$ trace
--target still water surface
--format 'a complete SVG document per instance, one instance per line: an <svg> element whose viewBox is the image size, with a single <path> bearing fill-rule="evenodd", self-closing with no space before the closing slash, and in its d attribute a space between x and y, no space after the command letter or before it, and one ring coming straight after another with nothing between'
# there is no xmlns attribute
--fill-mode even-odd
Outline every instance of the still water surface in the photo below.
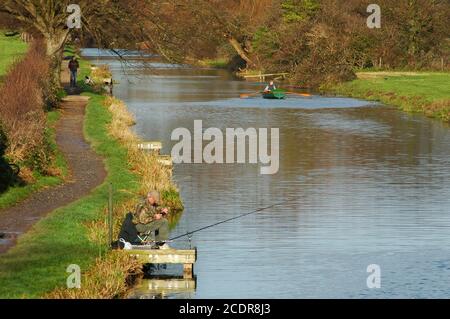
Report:
<svg viewBox="0 0 450 319"><path fill-rule="evenodd" d="M118 62L106 61L111 65L115 79L121 83L114 87L114 95L125 101L137 119L136 131L143 139L160 140L164 143L163 153L169 153L175 143L170 140L172 129L184 127L192 131L194 120L203 120L203 127L232 128L280 128L280 170L275 176L259 175L259 165L241 164L226 165L182 164L175 166L174 177L180 189L186 209L172 235L176 235L291 198L295 200L281 206L197 233L193 236L193 243L198 249L198 260L195 266L196 283L184 283L178 279L171 283L169 274L179 274L183 271L175 265L156 271L168 285L185 285L183 290L157 289L162 285L154 279L143 281L129 296L136 298L310 298L450 297L450 127L421 116L411 116L391 108L353 99L316 97L311 99L291 98L285 101L269 101L258 98L243 100L238 98L240 93L257 91L260 86L235 80L224 71L191 68L157 63L148 71L133 66L125 72ZM367 266L375 263L381 267L381 289L368 289L366 282L368 275ZM175 242L173 246L186 248L187 242Z"/></svg>

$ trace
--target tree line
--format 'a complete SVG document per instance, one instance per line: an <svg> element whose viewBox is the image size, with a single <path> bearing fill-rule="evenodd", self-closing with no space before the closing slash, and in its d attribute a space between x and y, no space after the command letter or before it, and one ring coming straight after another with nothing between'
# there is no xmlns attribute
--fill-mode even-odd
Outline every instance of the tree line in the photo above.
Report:
<svg viewBox="0 0 450 319"><path fill-rule="evenodd" d="M75 38L79 40L81 45L91 45L102 48L143 49L158 53L164 58L179 62L220 56L229 58L231 67L235 69L254 69L272 72L288 72L293 80L307 86L317 86L323 83L343 81L353 78L355 69L368 68L399 69L437 69L448 68L450 52L450 29L447 24L450 20L450 2L446 0L376 0L381 10L381 28L372 29L367 26L368 7L372 0L154 0L104 0L100 1L78 0L43 1L39 0L4 0L0 5L0 23L20 28L43 38L46 44L47 54L52 60L56 78L64 45ZM79 4L81 11L82 29L67 28L67 7L74 3Z"/></svg>
<svg viewBox="0 0 450 319"><path fill-rule="evenodd" d="M213 0L179 0L171 2L174 10L167 14L167 20L183 22L171 24L174 33L184 37L185 42L190 45L189 54L198 58L224 55L232 58L239 57L236 67L256 69L268 72L287 72L291 74L291 79L302 85L316 87L324 83L345 81L354 78L354 70L367 68L378 69L440 70L449 68L450 48L450 2L446 0L381 0L375 1L381 9L381 28L369 28L366 21L370 15L366 10L373 0L231 0L227 1Z"/></svg>

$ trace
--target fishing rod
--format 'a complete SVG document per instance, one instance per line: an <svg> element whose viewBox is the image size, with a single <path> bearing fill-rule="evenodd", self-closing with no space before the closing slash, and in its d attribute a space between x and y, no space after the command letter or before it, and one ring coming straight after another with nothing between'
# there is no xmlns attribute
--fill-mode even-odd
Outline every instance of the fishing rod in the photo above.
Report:
<svg viewBox="0 0 450 319"><path fill-rule="evenodd" d="M173 241L180 238L188 236L191 237L192 234L211 228L216 226L222 224L241 218L246 216L264 211L277 206L283 205L289 202L296 200L298 198L292 198L290 199L282 202L276 203L266 207L256 209L256 210L239 215L210 225L202 227L197 229L178 236L169 239L169 241Z"/></svg>

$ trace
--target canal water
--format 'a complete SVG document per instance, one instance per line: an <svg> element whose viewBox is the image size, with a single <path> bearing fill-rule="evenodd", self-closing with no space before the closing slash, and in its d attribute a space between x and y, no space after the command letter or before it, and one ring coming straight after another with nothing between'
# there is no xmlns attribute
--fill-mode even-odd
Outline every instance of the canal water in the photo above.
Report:
<svg viewBox="0 0 450 319"><path fill-rule="evenodd" d="M240 99L238 94L260 90L261 86L237 80L225 71L155 63L148 70L135 65L125 69L117 62L108 60L118 84L114 87L114 95L125 101L137 119L136 133L144 139L164 142L163 153L169 154L176 141L171 141L171 132L178 127L193 130L194 120L202 120L204 128L215 127L225 132L225 128L280 128L280 169L276 175L261 175L258 164L175 164L174 175L186 208L178 225L172 232L174 236L276 203L291 200L285 204L193 234L192 243L198 250L198 260L195 266L195 280L187 282L175 275L183 273L178 266L156 269L131 292L131 298L394 298L450 297L450 126L421 116L409 115L393 108L354 99L315 96L311 99L291 97L284 101L272 101L259 98ZM371 289L367 286L368 269L380 269L381 288ZM180 248L190 246L185 240L171 244Z"/></svg>

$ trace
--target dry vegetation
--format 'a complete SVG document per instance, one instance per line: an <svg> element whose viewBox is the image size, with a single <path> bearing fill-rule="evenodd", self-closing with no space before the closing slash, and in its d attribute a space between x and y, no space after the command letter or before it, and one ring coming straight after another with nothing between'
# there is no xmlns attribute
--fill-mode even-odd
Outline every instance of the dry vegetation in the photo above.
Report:
<svg viewBox="0 0 450 319"><path fill-rule="evenodd" d="M128 128L135 123L133 116L129 112L125 104L116 98L108 97L105 101L105 105L112 114L112 120L109 128L111 135L120 141L128 150L129 162L134 172L142 178L141 196L152 189L157 190L164 194L168 192L177 192L177 190L171 181L171 170L158 162L157 156L143 153L137 146L140 141L134 133Z"/></svg>
<svg viewBox="0 0 450 319"><path fill-rule="evenodd" d="M49 72L49 66L48 61L45 56L45 51L41 42L34 42L23 60L14 64L5 78L4 83L0 89L0 116L1 126L6 137L6 149L5 156L11 162L23 165L22 173L32 170L36 170L42 173L46 173L51 162L52 155L46 136L46 116L45 112L46 104L46 94L48 91L47 83Z"/></svg>
<svg viewBox="0 0 450 319"><path fill-rule="evenodd" d="M42 146L44 139L45 116L42 84L48 71L48 66L42 55L42 51L36 42L23 60L15 64L5 78L5 82L0 91L0 116L3 128L7 136L8 144L6 151L6 156L12 161L17 162L21 162L29 158Z"/></svg>
<svg viewBox="0 0 450 319"><path fill-rule="evenodd" d="M131 280L130 274L138 275L140 273L138 261L121 251L117 251L108 254L102 258L98 258L93 266L87 272L82 274L82 281L80 289L74 289L58 288L43 297L47 299L109 299L124 295L127 291L128 285L124 284Z"/></svg>
<svg viewBox="0 0 450 319"><path fill-rule="evenodd" d="M91 76L95 83L96 82L102 82L103 79L112 77L111 76L111 71L110 71L108 66L106 65L100 65L92 68Z"/></svg>

